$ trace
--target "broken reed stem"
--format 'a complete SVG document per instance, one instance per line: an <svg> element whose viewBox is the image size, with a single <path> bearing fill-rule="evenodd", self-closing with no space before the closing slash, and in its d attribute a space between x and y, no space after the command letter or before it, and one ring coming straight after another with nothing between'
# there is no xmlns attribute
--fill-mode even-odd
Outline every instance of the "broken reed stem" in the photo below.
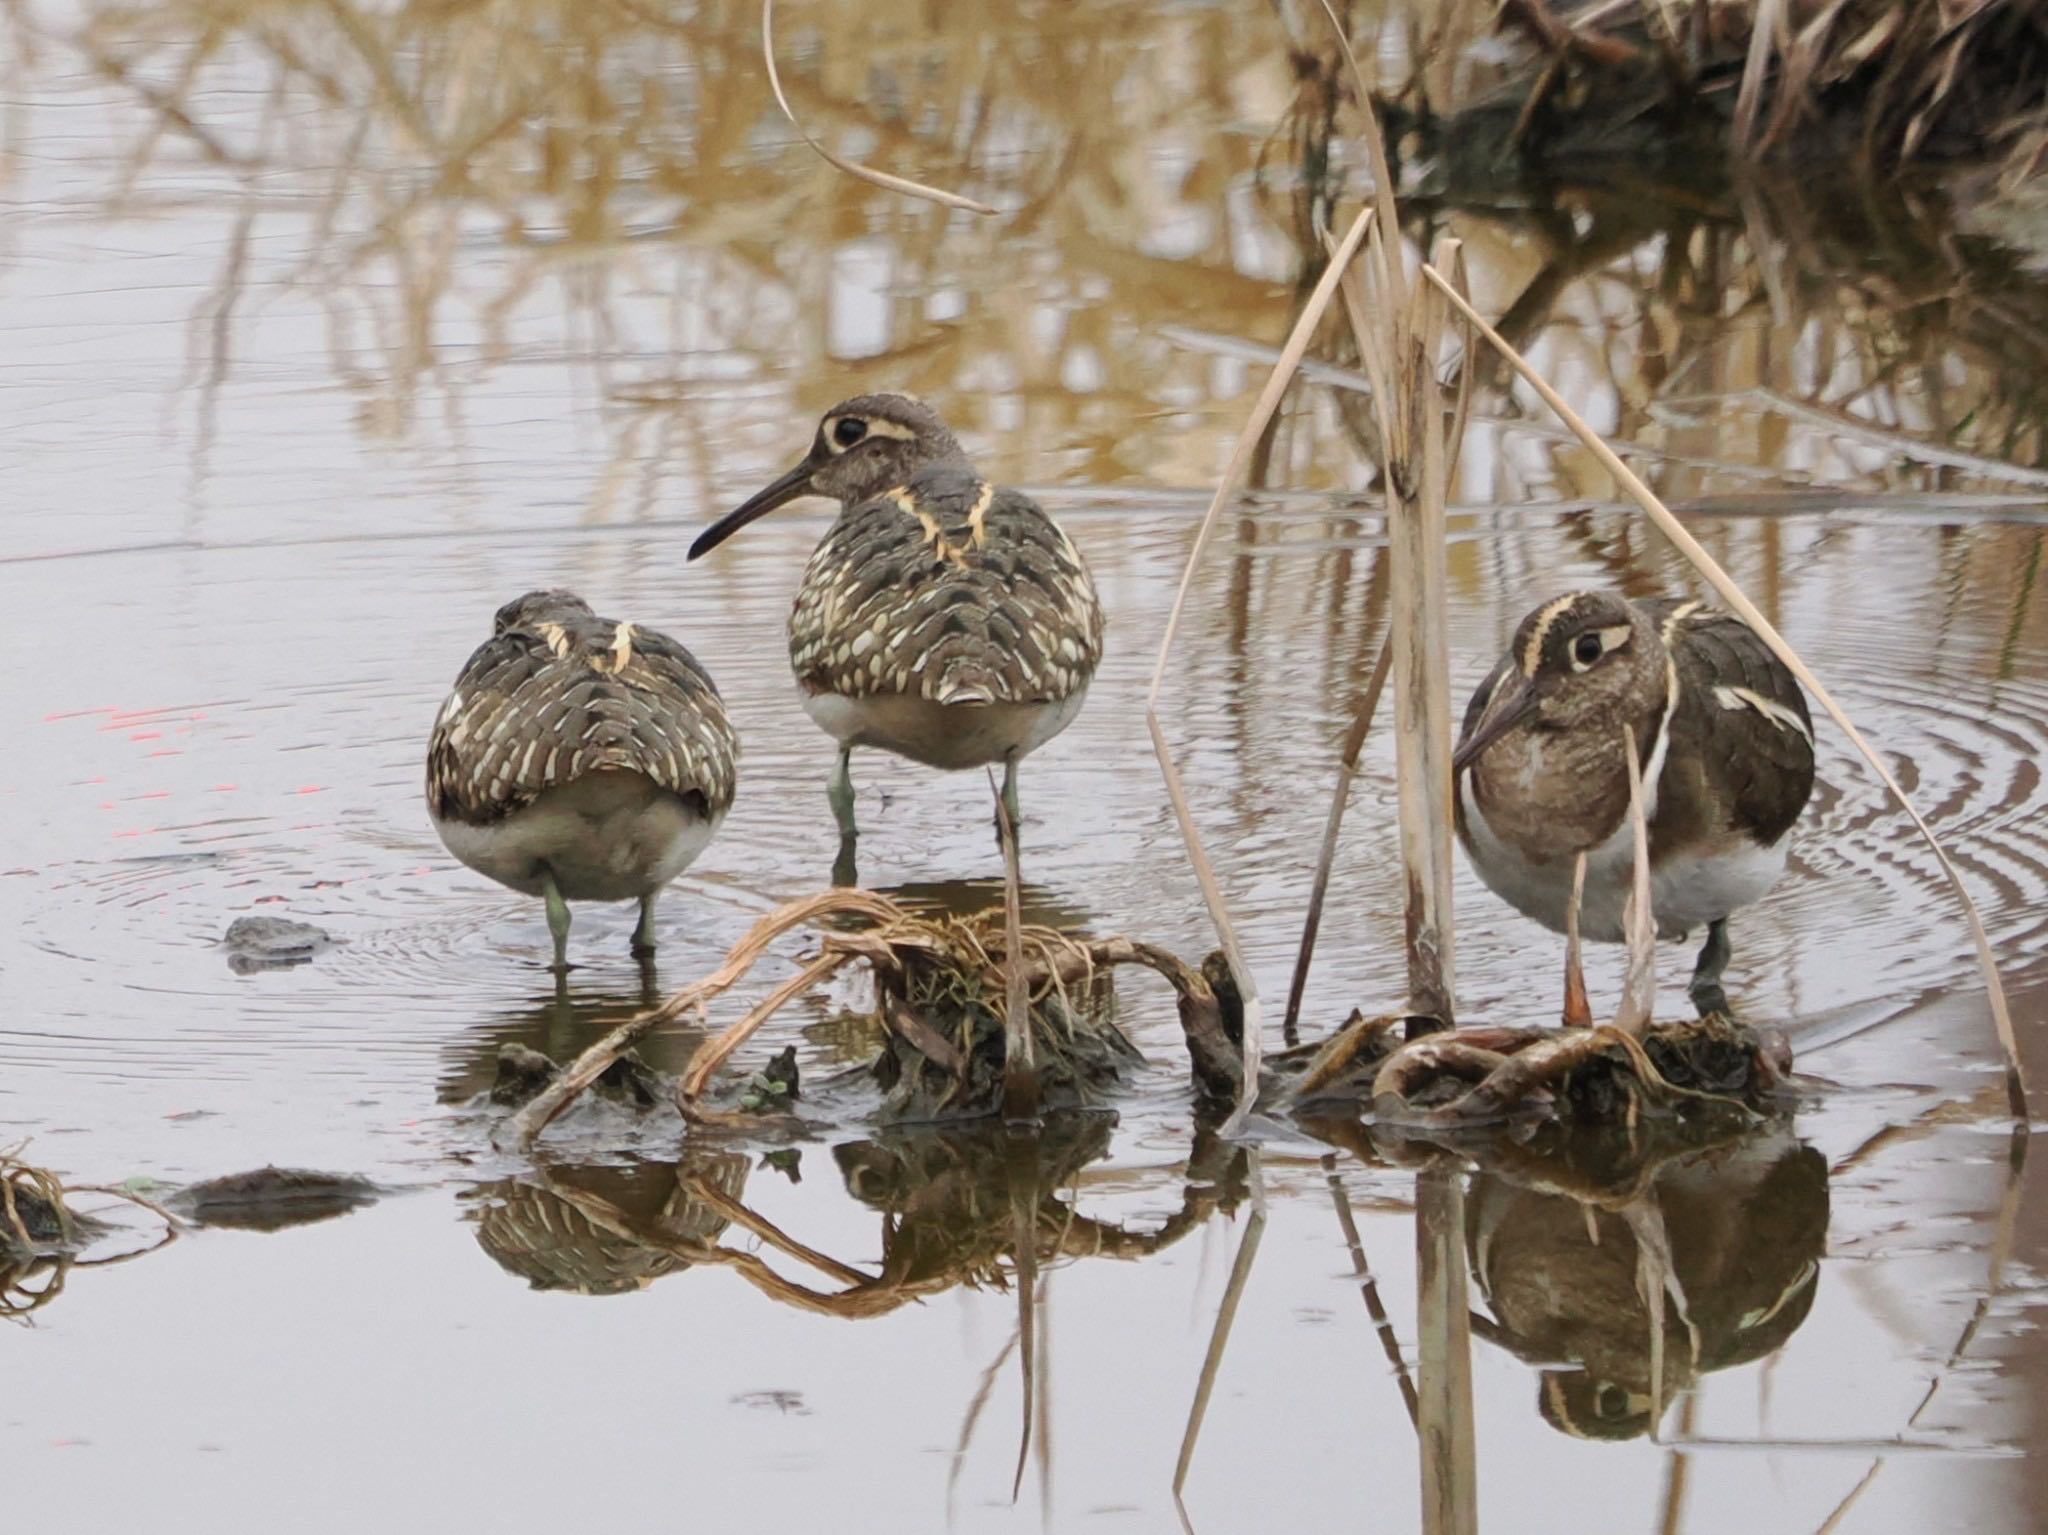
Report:
<svg viewBox="0 0 2048 1535"><path fill-rule="evenodd" d="M1452 442L1446 441L1438 365L1448 311L1427 285L1407 282L1397 255L1398 229L1376 224L1365 269L1382 273L1373 294L1355 270L1341 276L1345 306L1371 387L1384 458L1380 480L1386 500L1391 599L1388 635L1392 658L1398 811L1403 875L1410 1010L1453 1021L1455 993L1451 893L1451 755L1445 516ZM1451 429L1463 431L1463 386ZM1445 260L1460 265L1456 241L1445 242ZM1368 137L1378 132L1368 110Z"/></svg>
<svg viewBox="0 0 2048 1535"><path fill-rule="evenodd" d="M1374 219L1369 207L1356 216L1308 298L1239 437L1199 528L1168 616L1146 702L1147 725L1180 831L1243 1004L1242 1083L1237 1105L1219 1133L1232 1135L1244 1124L1257 1090L1261 1052L1259 1006L1256 984L1236 936L1224 896L1203 847L1159 719L1158 706L1174 644L1194 578L1225 503L1239 482L1256 444L1276 410L1345 271Z"/></svg>
<svg viewBox="0 0 2048 1535"><path fill-rule="evenodd" d="M882 923L900 915L893 902L861 890L838 888L781 907L762 918L731 948L719 968L709 976L681 988L657 1006L634 1015L589 1047L511 1119L508 1132L523 1146L529 1145L553 1118L600 1077L627 1050L655 1028L682 1015L732 986L752 968L773 940L788 931L832 915L857 915Z"/></svg>
<svg viewBox="0 0 2048 1535"><path fill-rule="evenodd" d="M1260 1150L1256 1143L1248 1148L1248 1171L1252 1208L1221 1303L1190 1408L1171 1489L1179 1500L1183 1492L1202 1425L1227 1346L1234 1319L1256 1256L1267 1218Z"/></svg>
<svg viewBox="0 0 2048 1535"><path fill-rule="evenodd" d="M1633 842L1632 884L1622 917L1629 957L1623 995L1613 1028L1625 1035L1639 1038L1653 1015L1656 988L1655 957L1656 932L1651 896L1648 835L1643 806L1644 791L1635 734L1632 726L1624 722L1623 737L1629 788L1628 814Z"/></svg>
<svg viewBox="0 0 2048 1535"><path fill-rule="evenodd" d="M1509 342L1499 334L1433 265L1424 264L1422 272L1536 392L1738 616L1752 627L1840 728L1918 830L1940 866L1964 914L1973 939L1997 1036L2006 1058L2006 1082L2009 1113L2024 1124L2028 1117L2024 1069L2008 1004L1984 923L1955 865L1882 759L1784 638L1647 485L1562 398Z"/></svg>
<svg viewBox="0 0 2048 1535"><path fill-rule="evenodd" d="M731 1054L789 1001L833 975L856 956L843 952L827 952L816 957L779 985L744 1016L713 1039L697 1046L675 1093L679 1109L687 1112L700 1096L710 1077Z"/></svg>
<svg viewBox="0 0 2048 1535"><path fill-rule="evenodd" d="M1350 790L1357 773L1358 764L1389 672L1391 660L1391 639L1384 637L1367 688L1342 746L1339 771L1332 798L1283 1019L1283 1038L1290 1047L1296 1043L1299 1015Z"/></svg>
<svg viewBox="0 0 2048 1535"><path fill-rule="evenodd" d="M1021 885L1016 830L1001 792L994 792L1005 870L1004 903L1005 929L1004 975L1006 991L1004 1038L1003 1117L1013 1123L1037 1120L1040 1106L1040 1085L1036 1069L1022 938ZM993 775L989 774L990 788L996 790Z"/></svg>
<svg viewBox="0 0 2048 1535"><path fill-rule="evenodd" d="M776 64L773 31L773 0L763 0L761 20L763 56L769 83L776 102L786 119L809 147L838 170L877 187L950 207L987 215L995 215L999 210L986 203L849 161L828 149L808 132L794 112L783 89Z"/></svg>
<svg viewBox="0 0 2048 1535"><path fill-rule="evenodd" d="M1765 78L1769 71L1776 37L1784 22L1785 0L1759 0L1751 21L1751 34L1735 107L1732 129L1733 147L1739 156L1746 156L1755 146L1756 127Z"/></svg>

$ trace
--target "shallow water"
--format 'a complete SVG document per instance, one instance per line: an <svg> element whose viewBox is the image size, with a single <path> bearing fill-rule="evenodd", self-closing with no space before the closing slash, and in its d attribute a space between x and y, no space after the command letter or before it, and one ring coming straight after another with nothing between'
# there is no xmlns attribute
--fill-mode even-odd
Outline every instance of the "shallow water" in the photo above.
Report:
<svg viewBox="0 0 2048 1535"><path fill-rule="evenodd" d="M396 1192L365 1212L275 1234L204 1230L125 1266L73 1269L1 1348L0 1480L20 1521L83 1530L277 1523L303 1528L832 1523L841 1529L1174 1528L1173 1470L1232 1259L1261 1206L1265 1223L1185 1486L1194 1528L1420 1527L1415 1439L1401 1385L1418 1353L1418 1243L1471 1256L1474 1497L1485 1529L1819 1530L2008 1529L2038 1527L2028 1444L2048 1377L2037 1337L2038 1169L2009 1161L1991 1031L1964 933L1929 858L1832 730L1789 878L1735 928L1738 1002L1791 1034L1815 1090L1792 1136L1665 1171L1658 1199L1710 1369L1667 1366L1654 1443L1622 1218L1476 1172L1450 1225L1417 1230L1415 1174L1262 1121L1247 1151L1196 1136L1170 998L1127 979L1122 1018L1150 1059L1115 1116L1018 1144L827 1131L768 1159L589 1114L555 1133L535 1166L494 1151L471 1101L508 1040L565 1055L652 995L706 971L759 914L828 880L827 747L796 706L781 624L822 513L800 505L685 569L687 538L800 452L822 407L865 386L912 387L941 406L989 472L1038 488L1089 557L1111 617L1109 656L1079 722L1024 769L1026 900L1035 917L1200 954L1213 943L1140 718L1155 647L1206 496L1288 322L1300 247L1299 106L1278 23L1200 6L819 6L783 23L791 99L833 143L1001 202L985 224L869 191L822 167L766 109L751 5L426 11L10 8L0 90L0 597L12 664L0 672L0 1137L77 1181L183 1181L270 1163L359 1173ZM1727 210L1654 206L1640 189L1565 187L1560 220L1448 198L1484 308L1518 314L1531 358L1640 464L1886 750L1982 901L2028 1043L2048 997L2043 459L2022 256L1946 246L1902 211L1881 245L1775 188ZM686 640L717 677L745 739L740 798L717 843L664 900L657 976L627 956L628 910L580 910L566 996L555 994L540 909L453 866L420 804L423 737L450 679L505 597L555 583ZM1199 575L1162 712L1263 993L1283 997L1340 735L1369 672L1388 597L1376 500L1349 403L1303 390ZM1451 530L1454 685L1471 686L1529 605L1576 582L1688 591L1686 571L1518 390L1480 393ZM985 784L859 757L862 882L963 911L996 898ZM1304 1016L1310 1036L1402 990L1389 743L1368 745ZM1535 1022L1550 1010L1562 945L1514 918L1460 868L1458 983L1468 1017ZM239 974L217 940L249 913L314 922L341 941L306 966ZM1020 1207L1039 1233L1028 1449L1013 1232ZM608 1210L728 1253L693 1264L601 1231ZM842 1060L818 1001L774 1026L818 1073ZM1682 1009L1687 954L1664 947L1665 1008ZM699 1037L682 1028L648 1052L674 1069ZM819 1268L760 1234L759 1221L841 1266Z"/></svg>

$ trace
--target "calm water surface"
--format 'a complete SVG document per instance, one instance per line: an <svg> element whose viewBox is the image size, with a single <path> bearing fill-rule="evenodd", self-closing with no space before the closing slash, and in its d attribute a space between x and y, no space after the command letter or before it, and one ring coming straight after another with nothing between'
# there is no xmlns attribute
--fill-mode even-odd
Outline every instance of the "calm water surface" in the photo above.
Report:
<svg viewBox="0 0 2048 1535"><path fill-rule="evenodd" d="M759 914L828 880L827 746L795 703L781 623L822 513L799 506L686 570L688 536L799 453L824 405L867 386L910 387L940 404L989 472L1039 488L1089 556L1111 618L1110 653L1083 716L1024 770L1027 901L1039 918L1200 954L1214 942L1144 740L1143 690L1196 519L1288 322L1319 199L1355 195L1356 160L1262 7L814 4L784 21L791 99L835 146L990 197L992 221L905 202L837 177L767 109L752 5L77 6L16 1L0 10L0 596L10 663L0 671L0 1137L77 1181L182 1181L272 1163L360 1173L397 1192L361 1214L276 1234L201 1232L136 1262L21 1280L46 1300L1 1337L0 1485L21 1528L678 1528L1175 1530L1174 1463L1232 1261L1261 1207L1265 1224L1185 1487L1195 1529L1420 1528L1412 1382L1421 1242L1469 1261L1478 1519L1489 1531L2038 1529L2041 1475L2020 1460L2048 1393L2035 1274L2048 1242L2038 1167L2011 1163L1981 987L1935 867L1831 730L1789 878L1737 926L1732 988L1750 1015L1790 1031L1815 1090L1794 1131L1661 1170L1652 1189L1701 1343L1696 1365L1671 1331L1654 1391L1629 1214L1495 1171L1452 1181L1418 1229L1415 1174L1267 1122L1236 1148L1194 1133L1170 999L1127 979L1122 1016L1149 1058L1117 1115L1025 1143L837 1131L766 1156L591 1117L550 1140L537 1166L496 1153L470 1103L508 1040L561 1054L714 962ZM1887 751L1982 901L2030 1046L2048 1004L2048 611L2035 595L2047 517L2032 256L1952 236L1938 200L1834 213L1770 185L1677 204L1638 186L1565 182L1512 200L1439 186L1428 215L1467 240L1478 293L1559 386L1619 439ZM506 597L558 583L686 640L717 676L745 738L741 796L717 843L663 902L658 976L628 958L629 910L579 911L567 993L554 991L541 910L453 866L420 803L424 734L452 675ZM1322 385L1294 397L1198 580L1164 715L1264 992L1283 996L1339 737L1371 667L1388 595L1361 402ZM1529 605L1574 583L1684 592L1689 575L1517 389L1480 390L1452 522L1454 678L1469 688ZM863 883L961 911L995 898L986 786L868 755L857 761ZM1402 991L1389 744L1376 738L1355 800L1305 1017L1311 1035ZM1561 950L1460 872L1458 977L1469 1016L1534 1022L1551 1011ZM302 969L238 975L217 940L248 913L316 922L343 942ZM826 1021L851 992L793 1008L776 1027L819 1073L845 1057ZM605 1229L616 1211L723 1249L691 1264ZM1014 1257L1019 1217L1040 1234L1026 1388ZM1665 1008L1681 1009L1689 956L1667 945ZM699 1037L681 1028L649 1052L674 1068Z"/></svg>

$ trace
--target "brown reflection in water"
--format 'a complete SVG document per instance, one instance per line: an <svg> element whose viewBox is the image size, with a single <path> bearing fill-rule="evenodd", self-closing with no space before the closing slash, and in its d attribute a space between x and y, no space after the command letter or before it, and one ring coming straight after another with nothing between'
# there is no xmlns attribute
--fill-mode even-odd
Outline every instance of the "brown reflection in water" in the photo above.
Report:
<svg viewBox="0 0 2048 1535"><path fill-rule="evenodd" d="M1107 1114L1070 1113L1028 1132L993 1124L910 1129L842 1143L831 1152L850 1197L881 1215L881 1261L873 1273L818 1252L748 1209L743 1201L749 1163L741 1153L696 1147L675 1164L536 1168L532 1174L479 1186L481 1244L512 1271L599 1293L613 1293L698 1263L728 1266L771 1300L848 1320L876 1316L958 1285L1006 1290L1022 1271L1087 1257L1139 1259L1171 1246L1218 1212L1229 1213L1245 1196L1245 1150L1202 1135L1181 1177L1183 1208L1156 1226L1138 1230L1088 1217L1062 1196L1088 1165L1107 1155L1115 1119ZM781 1258L838 1282L836 1290L792 1279L755 1252L718 1244L727 1224L739 1224Z"/></svg>
<svg viewBox="0 0 2048 1535"><path fill-rule="evenodd" d="M515 1046L540 1053L556 1063L568 1062L619 1022L661 1001L665 994L653 959L640 962L641 982L634 992L576 986L573 974L557 979L525 1005L496 1014L485 1026L465 1032L449 1044L437 1089L441 1103L466 1103L489 1091L498 1079L501 1052ZM681 1071L702 1035L696 1028L680 1026L655 1030L638 1045L637 1052L650 1067L673 1074Z"/></svg>
<svg viewBox="0 0 2048 1535"><path fill-rule="evenodd" d="M1654 1404L1673 1402L1705 1373L1752 1361L1780 1348L1808 1315L1817 1285L1829 1210L1826 1160L1786 1128L1728 1147L1674 1154L1641 1170L1626 1194L1566 1191L1552 1170L1533 1160L1520 1171L1526 1182L1495 1172L1475 1172L1467 1189L1464 1238L1475 1278L1491 1313L1480 1335L1538 1368L1537 1410L1550 1425L1576 1437L1625 1438L1655 1433ZM1664 1256L1653 1250L1660 1241L1668 1253L1661 1339L1654 1337L1648 1288Z"/></svg>
<svg viewBox="0 0 2048 1535"><path fill-rule="evenodd" d="M467 1197L476 1202L477 1243L507 1272L526 1279L533 1288L603 1296L628 1293L692 1266L696 1254L719 1238L729 1223L709 1192L736 1200L744 1191L751 1164L745 1154L695 1152L677 1164L565 1167L540 1166L532 1172L477 1186Z"/></svg>

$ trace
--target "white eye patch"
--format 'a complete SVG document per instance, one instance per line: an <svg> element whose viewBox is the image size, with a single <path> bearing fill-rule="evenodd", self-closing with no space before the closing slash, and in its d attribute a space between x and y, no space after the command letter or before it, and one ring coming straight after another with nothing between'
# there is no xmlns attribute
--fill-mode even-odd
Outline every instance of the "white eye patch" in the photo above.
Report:
<svg viewBox="0 0 2048 1535"><path fill-rule="evenodd" d="M1573 670L1580 672L1585 671L1607 654L1625 647L1630 642L1632 631L1629 625L1624 624L1581 633L1573 640L1569 655Z"/></svg>

